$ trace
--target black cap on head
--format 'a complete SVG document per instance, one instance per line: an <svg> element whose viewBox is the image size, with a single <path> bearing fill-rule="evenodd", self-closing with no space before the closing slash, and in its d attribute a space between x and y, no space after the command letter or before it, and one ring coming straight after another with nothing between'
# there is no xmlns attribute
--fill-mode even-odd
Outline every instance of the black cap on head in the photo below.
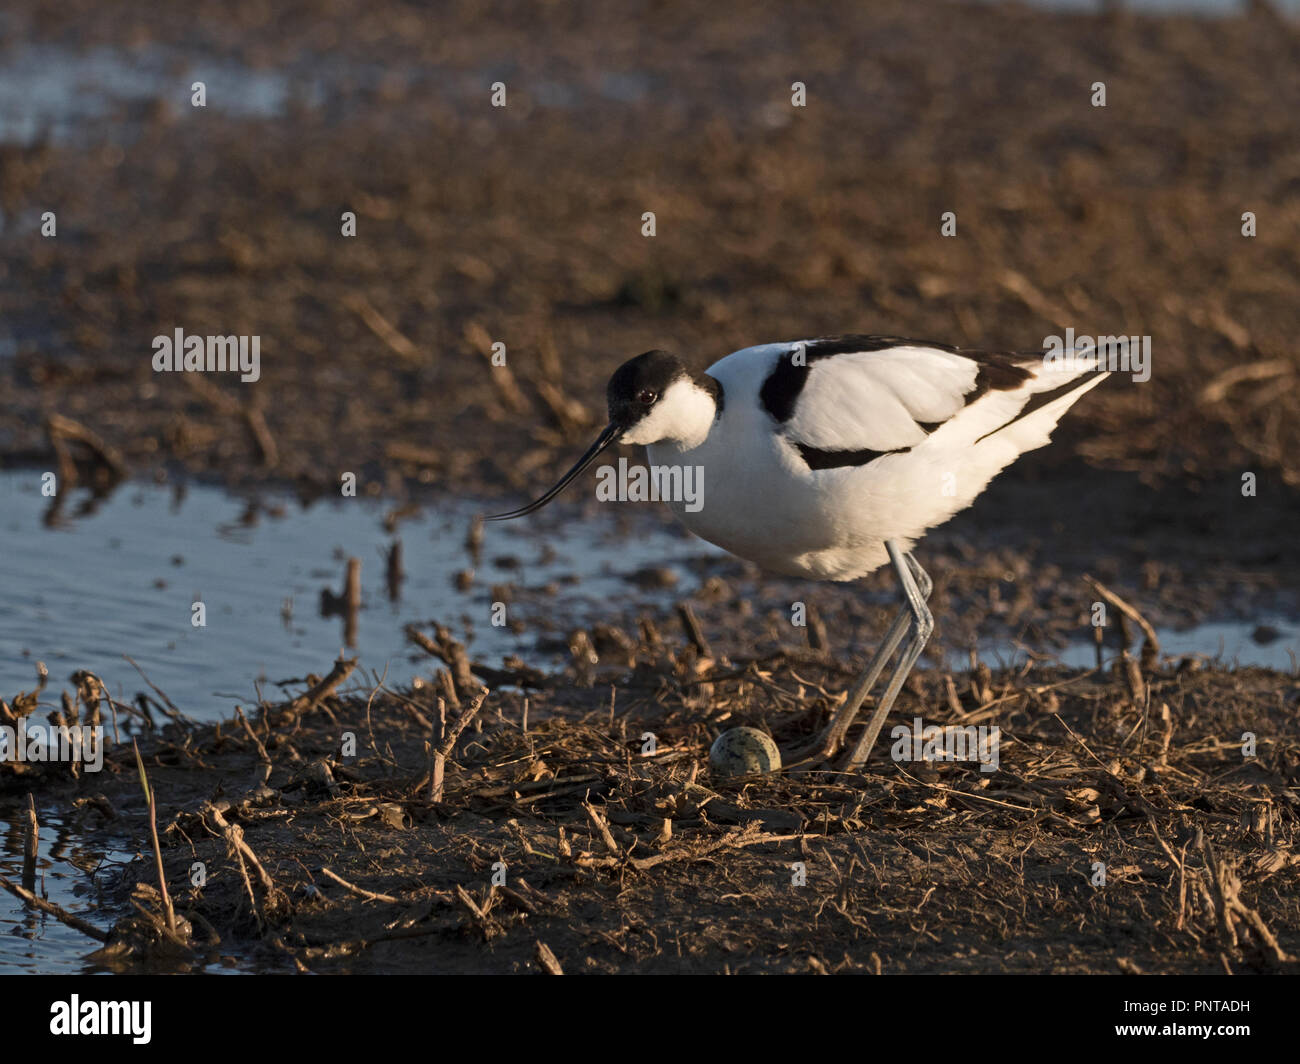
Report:
<svg viewBox="0 0 1300 1064"><path fill-rule="evenodd" d="M607 399L610 422L626 426L635 423L663 394L673 381L692 376L685 364L676 356L660 350L652 350L637 356L622 364L611 377L607 387Z"/></svg>
<svg viewBox="0 0 1300 1064"><path fill-rule="evenodd" d="M692 379L713 396L720 411L723 393L719 383L706 375L694 378L684 363L675 356L659 350L652 350L627 361L612 375L607 388L610 421L589 449L577 462L550 490L528 505L507 513L490 516L488 520L505 520L534 512L553 499L595 461L598 456L616 443L653 408L668 388L679 379Z"/></svg>

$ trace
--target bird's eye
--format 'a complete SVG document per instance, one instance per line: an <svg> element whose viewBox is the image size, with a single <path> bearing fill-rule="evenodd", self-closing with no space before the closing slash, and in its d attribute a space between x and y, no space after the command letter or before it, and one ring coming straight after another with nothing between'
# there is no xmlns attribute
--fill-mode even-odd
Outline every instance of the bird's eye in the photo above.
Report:
<svg viewBox="0 0 1300 1064"><path fill-rule="evenodd" d="M652 390L646 389L640 391L637 396L637 400L642 404L648 406L654 403L658 397L657 393Z"/></svg>

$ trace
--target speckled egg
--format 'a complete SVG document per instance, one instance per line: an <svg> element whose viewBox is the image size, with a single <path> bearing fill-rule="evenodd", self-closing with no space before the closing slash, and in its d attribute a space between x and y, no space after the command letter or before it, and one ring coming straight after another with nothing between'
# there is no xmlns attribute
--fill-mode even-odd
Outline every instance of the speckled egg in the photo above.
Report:
<svg viewBox="0 0 1300 1064"><path fill-rule="evenodd" d="M764 732L751 727L736 727L723 732L713 743L709 752L709 761L712 772L719 777L734 777L774 772L781 768L780 752L772 738Z"/></svg>

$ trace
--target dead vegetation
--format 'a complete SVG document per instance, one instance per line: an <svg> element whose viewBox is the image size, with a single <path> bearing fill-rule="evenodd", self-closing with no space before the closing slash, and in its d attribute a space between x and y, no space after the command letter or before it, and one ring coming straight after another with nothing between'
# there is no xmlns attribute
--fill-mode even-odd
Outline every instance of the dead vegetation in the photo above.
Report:
<svg viewBox="0 0 1300 1064"><path fill-rule="evenodd" d="M1122 664L1105 673L1036 668L1012 673L920 674L890 723L998 724L1001 764L991 774L970 763L892 761L887 740L861 776L815 771L736 781L711 779L705 751L718 731L741 723L765 728L788 746L822 725L844 681L822 651L794 647L756 659L702 658L698 621L677 638L651 632L598 659L589 675L531 676L528 690L478 690L454 711L440 692L456 688L448 672L413 690L391 691L371 681L344 694L331 680L351 671L344 661L298 696L216 725L170 723L139 738L144 770L158 805L158 859L150 851L150 812L132 751L119 744L101 775L69 780L66 767L0 776L6 790L39 787L46 801L79 802L85 822L108 811L136 834L142 851L108 891L131 914L116 921L93 960L112 969L191 967L214 962L315 971L869 971L1294 972L1300 948L1296 829L1300 797L1300 687L1293 678L1258 670L1213 672Z"/></svg>

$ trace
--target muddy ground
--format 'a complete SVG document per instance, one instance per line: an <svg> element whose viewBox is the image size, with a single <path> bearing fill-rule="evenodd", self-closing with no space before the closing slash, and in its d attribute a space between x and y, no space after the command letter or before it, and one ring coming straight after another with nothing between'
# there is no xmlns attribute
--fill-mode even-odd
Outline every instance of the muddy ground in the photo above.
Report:
<svg viewBox="0 0 1300 1064"><path fill-rule="evenodd" d="M1300 951L1300 893L1296 889L1300 753L1296 678L1258 670L1128 669L1082 674L1041 667L1012 674L918 675L893 719L1002 727L998 771L984 775L976 764L891 761L886 745L862 773L792 768L786 775L730 780L712 773L704 753L719 730L743 724L765 729L791 750L823 724L845 672L805 646L751 660L716 660L684 634L648 628L638 638L598 641L599 661L564 675L531 677L526 694L487 666L466 670L443 642L460 711L445 706L448 741L473 706L454 747L440 796L431 792L429 743L438 730L437 685L395 694L376 689L343 698L314 685L287 703L257 707L220 727L173 724L142 739L143 763L157 800L161 859L179 932L167 931L143 792L130 746L118 746L103 772L72 782L66 765L0 778L6 790L38 789L84 831L128 831L144 844L131 865L96 878L103 911L135 905L90 960L111 970L251 964L262 970L421 972L1295 972ZM111 711L89 680L80 719ZM482 676L504 686L483 700L474 696ZM1255 756L1243 757L1243 732L1256 736Z"/></svg>
<svg viewBox="0 0 1300 1064"><path fill-rule="evenodd" d="M546 484L601 423L603 380L622 358L654 346L679 351L698 367L751 342L860 330L1022 350L1064 330L1152 336L1151 380L1109 380L1069 415L1051 447L1013 466L973 509L926 540L941 646L964 648L980 633L1048 648L1083 625L1096 577L1158 623L1298 615L1300 463L1299 139L1300 33L1262 3L1231 19L1058 14L1000 5L819 4L815 18L765 5L713 9L668 2L618 19L594 3L533 15L467 4L422 11L383 1L275 5L33 4L7 5L1 48L106 48L176 55L168 103L119 109L88 129L0 148L1 463L103 487L117 477L204 478L250 493L289 485L306 497L336 492L344 470L398 508L455 494L514 501ZM787 744L817 728L849 677L786 620L794 596L818 607L838 661L856 661L887 623L888 579L877 573L861 592L768 582L737 562L693 598L708 647L691 647L671 620L639 632L637 593L612 606L629 637L593 634L600 658L533 681L525 734L520 693L493 661L477 672L493 691L451 756L443 801L430 803L422 777L436 703L433 688L374 694L358 673L315 707L247 706L250 729L173 726L142 736L170 892L195 929L183 952L159 955L154 896L104 964L190 967L205 956L309 970L534 970L544 942L564 970L1275 971L1298 953L1295 836L1298 690L1294 675L1147 661L1139 677L1034 668L948 680L935 655L907 690L894 719L1000 724L1006 744L1000 772L894 763L880 749L865 775L790 775L735 785L711 779L704 756L714 734L737 723L759 724ZM0 776L0 787L80 805L86 831L127 828L143 854L121 879L103 883L101 928L120 917L137 882L157 886L133 759L118 747L105 774L75 783L54 773ZM262 336L262 378L256 385L151 372L152 339L176 329ZM256 117L222 110L222 71L287 71L293 87L284 105ZM580 497L545 520L611 517ZM57 209L59 238L41 239L31 219ZM189 107L190 84L207 70L210 106ZM238 849L215 815L240 831L267 878ZM60 709L58 676L38 700L41 716ZM187 885L196 858L210 870L202 891ZM507 108L489 107L491 82L507 84ZM789 106L793 81L807 83L808 107ZM339 235L344 210L358 214L357 238ZM940 236L942 212L957 213L958 236ZM1244 731L1258 735L1258 757L1242 759ZM508 367L489 364L494 341L507 344ZM359 736L357 756L339 754L344 731ZM1107 107L1090 106L1095 81L1107 83ZM659 754L640 756L643 732L655 732ZM790 886L794 861L806 862L807 886ZM2 691L9 714L32 706Z"/></svg>
<svg viewBox="0 0 1300 1064"><path fill-rule="evenodd" d="M1258 4L1249 18L1091 17L1007 7L899 2L819 5L816 19L772 5L661 4L623 21L595 3L507 18L483 5L440 5L418 12L393 3L227 4L161 13L153 3L36 5L19 2L6 8L5 48L121 48L126 55L176 54L171 100L110 115L73 138L5 146L0 164L0 206L6 218L0 309L16 353L0 363L0 458L46 461L45 412L66 415L90 427L137 472L169 467L233 481L279 478L311 491L336 491L340 470L355 470L373 490L535 488L602 417L603 382L619 360L653 346L675 350L700 367L745 344L841 332L900 334L995 348L1036 348L1049 333L1151 335L1153 376L1146 384L1111 382L1063 427L1057 452L1194 493L1254 471L1269 495L1300 484L1295 335L1300 332L1297 30ZM252 385L152 373L152 338L175 329L262 336L262 380ZM257 118L224 113L218 76L206 109L189 106L191 81L224 62L286 73L291 87L280 112ZM59 237L41 238L31 219L57 207ZM487 359L492 341L507 345L508 372L494 372ZM340 236L342 211L358 213L357 237ZM807 107L789 106L792 81L808 86ZM957 237L940 236L942 212L957 213ZM507 107L490 107L492 82L508 86ZM1255 212L1257 236L1242 237L1242 212ZM656 236L642 237L642 212L656 212ZM1090 105L1097 80L1107 83L1107 106ZM294 101L323 81L318 107Z"/></svg>

